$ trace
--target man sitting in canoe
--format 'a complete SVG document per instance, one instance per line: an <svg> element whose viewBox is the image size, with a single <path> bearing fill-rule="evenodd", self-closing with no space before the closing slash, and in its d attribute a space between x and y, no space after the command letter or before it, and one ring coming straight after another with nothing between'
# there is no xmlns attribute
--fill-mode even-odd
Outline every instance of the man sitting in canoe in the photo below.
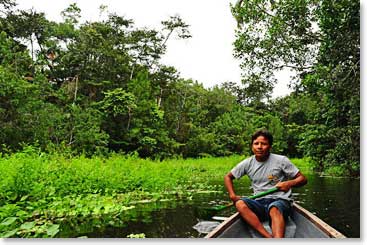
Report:
<svg viewBox="0 0 367 245"><path fill-rule="evenodd" d="M285 222L291 210L291 188L305 185L307 181L306 177L302 174L296 166L291 163L289 159L285 156L270 153L273 141L273 136L266 130L259 130L252 135L251 148L254 155L242 161L229 172L224 178L224 182L230 198L234 203L242 218L251 226L263 236L267 238L275 237L277 238L284 237L285 229ZM246 174L251 180L251 186L255 194L266 191L272 188L277 187L279 191L275 192L264 197L258 198L254 200L236 195L233 185L233 179L239 179ZM272 235L265 229L261 222L268 219L272 230Z"/></svg>

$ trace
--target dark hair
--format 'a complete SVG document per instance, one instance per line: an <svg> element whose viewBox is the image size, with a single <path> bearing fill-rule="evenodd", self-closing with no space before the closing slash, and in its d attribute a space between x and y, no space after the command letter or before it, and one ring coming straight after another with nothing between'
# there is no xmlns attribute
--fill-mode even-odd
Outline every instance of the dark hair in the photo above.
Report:
<svg viewBox="0 0 367 245"><path fill-rule="evenodd" d="M266 129L262 129L257 131L252 135L251 145L253 144L254 140L255 140L260 136L262 136L268 140L270 146L272 146L273 141L273 137L271 133L267 130Z"/></svg>

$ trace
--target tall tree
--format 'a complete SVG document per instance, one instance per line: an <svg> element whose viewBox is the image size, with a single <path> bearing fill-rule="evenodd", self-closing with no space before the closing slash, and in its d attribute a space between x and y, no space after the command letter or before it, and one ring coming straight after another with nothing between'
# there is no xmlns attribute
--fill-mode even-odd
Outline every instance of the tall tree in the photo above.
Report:
<svg viewBox="0 0 367 245"><path fill-rule="evenodd" d="M320 1L308 0L294 0L278 1L268 0L264 1L254 0L246 1L240 0L236 5L232 6L232 12L238 23L238 28L236 32L235 48L234 51L236 57L242 60L242 65L244 76L243 81L247 87L261 87L263 96L269 95L276 81L275 72L288 68L300 73L310 70L316 61L316 54L320 40L320 34L317 30L315 23L316 19L316 10Z"/></svg>
<svg viewBox="0 0 367 245"><path fill-rule="evenodd" d="M271 88L274 84L274 72L284 68L292 69L296 74L293 84L298 92L302 92L317 102L319 106L314 114L315 123L303 134L304 141L302 145L306 153L317 161L321 170L325 167L332 167L351 174L359 174L359 109L359 56L360 52L359 37L359 3L351 0L335 1L297 0L276 1L270 0L262 1L256 0L244 1L240 0L237 5L232 6L233 15L237 20L239 25L235 45L235 55L243 61L242 66L247 77L246 83L255 86L264 84L250 78L259 77ZM314 147L320 143L325 144L316 154Z"/></svg>
<svg viewBox="0 0 367 245"><path fill-rule="evenodd" d="M317 11L318 20L322 41L320 45L320 50L317 57L318 61L313 70L306 75L302 82L304 89L316 99L321 99L319 104L323 105L318 111L316 119L321 125L320 129L314 128L310 138L318 139L320 136L326 138L328 146L325 151L317 152L323 156L318 158L319 162L324 166L334 169L340 172L346 172L352 175L359 175L360 155L360 38L360 4L356 1L345 1L323 1ZM304 144L305 149L310 151L309 144ZM318 137L312 137L316 130ZM312 140L307 143L314 143ZM322 127L326 125L326 130Z"/></svg>

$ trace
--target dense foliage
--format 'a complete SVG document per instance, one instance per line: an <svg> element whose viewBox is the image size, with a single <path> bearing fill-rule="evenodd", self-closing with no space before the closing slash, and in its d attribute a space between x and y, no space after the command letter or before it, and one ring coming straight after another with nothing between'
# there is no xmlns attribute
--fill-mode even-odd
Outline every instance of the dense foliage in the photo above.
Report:
<svg viewBox="0 0 367 245"><path fill-rule="evenodd" d="M275 136L274 151L294 157L310 156L319 170L327 169L334 174L359 175L359 3L354 1L315 1L311 0L291 1L241 1L231 9L239 24L235 45L235 55L243 61L244 75L241 86L230 82L208 89L196 81L182 79L174 67L169 67L159 63L166 50L167 42L174 35L180 38L190 38L189 27L178 15L162 22L162 29L135 28L133 20L110 13L106 17L94 22L80 23L80 9L73 3L62 12L63 21L59 23L46 19L45 14L30 10L17 10L13 0L0 0L0 149L2 153L15 152L27 145L34 145L46 152L68 152L73 155L84 154L88 156L118 152L127 154L136 152L140 157L161 159L176 157L224 156L249 153L248 138L258 128L268 128ZM284 68L293 69L296 73L293 93L283 98L270 99L270 94L275 82L273 73Z"/></svg>
<svg viewBox="0 0 367 245"><path fill-rule="evenodd" d="M81 156L70 159L68 155L52 154L45 154L32 147L27 147L22 151L0 159L0 171L3 177L0 181L0 237L75 237L85 232L83 224L94 223L88 229L105 225L121 227L134 218L136 207L139 203L152 202L163 202L174 203L181 199L188 201L196 194L209 193L215 191L222 191L223 186L210 184L212 180L221 179L226 172L242 159L241 155L221 158L184 159L173 159L161 161L154 161L140 158L134 155L126 156L119 154L114 154L107 158L95 156L91 158ZM65 227L72 229L68 231Z"/></svg>
<svg viewBox="0 0 367 245"><path fill-rule="evenodd" d="M245 156L235 155L227 157L216 157L196 159L173 159L158 161L143 159L136 155L129 155L113 154L108 157L95 156L88 158L82 155L71 158L65 153L46 154L33 147L25 147L22 151L0 158L0 171L3 176L0 180L0 237L77 237L97 227L105 226L122 227L132 220L136 219L138 205L144 203L152 203L151 208L158 208L167 205L173 205L180 200L189 202L197 195L203 195L223 191L224 185L213 184L213 180L219 180ZM310 172L307 159L291 159L306 175ZM93 224L88 226L84 224Z"/></svg>
<svg viewBox="0 0 367 245"><path fill-rule="evenodd" d="M246 96L256 102L269 93L275 82L274 74L278 71L285 69L293 71L295 75L293 84L294 92L285 98L280 98L272 102L271 110L280 117L285 126L288 145L288 150L295 154L307 155L316 161L319 170L327 169L335 174L344 174L359 175L360 147L360 1L345 0L341 1L290 0L284 1L260 0L240 1L232 7L232 11L238 22L238 27L235 45L235 55L241 59L245 74L244 83L246 90L253 91ZM267 89L259 97L255 89L256 85Z"/></svg>

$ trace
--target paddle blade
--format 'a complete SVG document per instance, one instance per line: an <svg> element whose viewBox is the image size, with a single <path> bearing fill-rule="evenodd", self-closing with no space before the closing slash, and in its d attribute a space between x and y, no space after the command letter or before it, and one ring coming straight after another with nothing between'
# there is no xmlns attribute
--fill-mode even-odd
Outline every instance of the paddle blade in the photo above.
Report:
<svg viewBox="0 0 367 245"><path fill-rule="evenodd" d="M206 208L209 210L211 210L220 211L229 207L233 205L233 202L223 205L219 205L212 207Z"/></svg>

